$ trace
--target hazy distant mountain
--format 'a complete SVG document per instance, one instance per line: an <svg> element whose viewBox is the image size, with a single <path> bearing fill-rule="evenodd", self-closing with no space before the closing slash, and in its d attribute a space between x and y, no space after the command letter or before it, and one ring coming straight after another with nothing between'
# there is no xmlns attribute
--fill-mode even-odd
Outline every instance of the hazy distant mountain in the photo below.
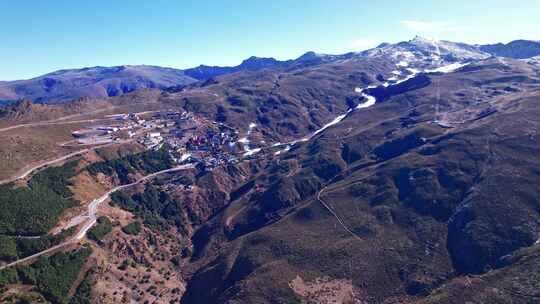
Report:
<svg viewBox="0 0 540 304"><path fill-rule="evenodd" d="M66 101L81 97L105 97L116 96L139 89L150 88L164 88L175 85L192 83L198 80L185 75L183 71L177 69L143 65L137 66L96 67L61 70L27 80L23 80L0 83L0 100L11 100L25 98L37 102Z"/></svg>
<svg viewBox="0 0 540 304"><path fill-rule="evenodd" d="M273 67L280 66L284 66L288 65L293 62L292 60L282 61L277 60L271 57L257 57L253 56L243 61L240 65L231 67L213 66L201 65L197 67L189 69L184 70L185 74L191 77L201 80L205 80L214 77L222 75L236 72L244 70L256 70Z"/></svg>
<svg viewBox="0 0 540 304"><path fill-rule="evenodd" d="M197 67L184 70L145 65L135 66L96 67L77 69L62 70L27 80L0 82L0 104L23 98L42 103L67 101L81 97L106 97L115 96L141 89L177 87L223 75L247 70L252 71L275 68L299 68L342 60L367 57L378 57L388 59L404 67L411 65L427 68L447 63L484 59L493 56L498 56L522 59L540 55L540 42L524 40L517 40L507 44L475 45L441 40L429 39L418 36L411 40L392 44L384 43L375 48L360 52L337 55L320 54L310 51L295 59L282 61L271 57L257 57L253 56L245 60L239 65L230 67L201 65Z"/></svg>
<svg viewBox="0 0 540 304"><path fill-rule="evenodd" d="M512 58L519 59L523 59L532 57L540 55L540 42L536 41L524 40L516 40L506 44L499 43L497 44L492 44L482 45L478 48L483 51L491 54L495 56L507 57Z"/></svg>
<svg viewBox="0 0 540 304"><path fill-rule="evenodd" d="M201 80L206 80L213 77L245 70L254 71L266 68L286 67L297 66L303 66L323 63L342 58L346 55L332 55L320 54L310 51L295 59L281 61L271 57L259 57L253 56L245 60L239 65L231 67L211 66L201 65L195 68L188 69L184 70L185 74L191 77Z"/></svg>
<svg viewBox="0 0 540 304"><path fill-rule="evenodd" d="M59 70L51 73L27 80L8 81L0 82L0 101L4 102L23 98L42 103L67 101L81 97L108 97L115 96L141 89L150 88L157 88L161 89L169 87L186 85L197 81L244 70L257 70L270 67L285 66L292 64L294 60L280 61L273 58L263 58L253 56L243 61L239 66L227 67L202 65L198 67L184 70L154 66L137 66L93 67L88 68Z"/></svg>

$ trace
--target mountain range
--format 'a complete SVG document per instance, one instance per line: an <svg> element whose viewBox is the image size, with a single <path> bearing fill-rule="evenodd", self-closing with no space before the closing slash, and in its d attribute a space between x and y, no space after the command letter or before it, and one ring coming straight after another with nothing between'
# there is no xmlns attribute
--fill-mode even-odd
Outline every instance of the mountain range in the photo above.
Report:
<svg viewBox="0 0 540 304"><path fill-rule="evenodd" d="M536 41L521 41L491 46L417 38L393 44L384 43L370 50L337 55L309 52L293 60L251 57L235 67L201 67L184 70L167 70L167 78L159 67L90 68L86 71L65 71L49 74L50 79L99 78L103 69L112 69L96 84L89 80L86 89L99 88L117 73L126 79L154 79L153 89L121 90L107 98L70 100L76 95L65 94L63 99L39 99L43 104L21 101L0 110L0 175L6 180L47 159L59 156L61 160L0 188L0 251L0 301L26 289L54 303L136 302L177 303L358 303L378 304L537 303L540 296L540 65ZM2 270L3 265L56 244L48 229L87 216L87 204L100 213L90 237L71 242L50 258L43 256L37 263ZM114 128L128 126L106 145L76 144L71 132ZM168 171L175 166L170 156L195 164L184 171ZM95 250L89 259L73 257L85 247ZM138 185L135 181L163 170L167 172ZM147 144L160 137L165 141L161 147ZM65 164L64 154L78 153ZM39 240L23 237L44 234Z"/></svg>
<svg viewBox="0 0 540 304"><path fill-rule="evenodd" d="M100 98L116 96L142 89L162 89L170 87L182 87L196 82L210 79L214 77L246 70L253 71L269 68L286 68L311 65L365 56L371 57L386 53L398 56L403 54L408 55L415 53L432 53L451 61L465 58L474 59L486 58L490 56L497 56L518 59L524 59L540 55L540 42L527 40L516 40L506 44L471 45L423 38L418 36L411 40L394 44L384 43L375 48L361 52L354 52L338 55L317 54L313 52L308 52L293 60L280 61L273 58L250 57L237 66L229 67L201 65L197 67L183 70L156 66L135 66L93 67L88 68L60 70L31 79L0 82L0 101L11 101L21 99L27 99L39 103L64 102L82 97Z"/></svg>

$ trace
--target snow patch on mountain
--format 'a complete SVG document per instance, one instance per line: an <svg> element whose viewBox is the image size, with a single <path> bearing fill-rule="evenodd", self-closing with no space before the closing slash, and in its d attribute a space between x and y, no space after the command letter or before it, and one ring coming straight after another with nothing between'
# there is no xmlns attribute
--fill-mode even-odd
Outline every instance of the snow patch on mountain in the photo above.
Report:
<svg viewBox="0 0 540 304"><path fill-rule="evenodd" d="M438 73L436 72L444 73L448 73L453 72L469 64L470 63L463 63L458 62L443 66L433 69L428 69L424 71L427 73Z"/></svg>
<svg viewBox="0 0 540 304"><path fill-rule="evenodd" d="M439 57L446 56L452 56L459 60L468 59L484 59L490 57L490 55L481 51L475 46L469 45L463 43L459 43L416 36L416 37L408 42L410 44L416 46L419 50L426 51L431 54Z"/></svg>
<svg viewBox="0 0 540 304"><path fill-rule="evenodd" d="M180 162L182 162L187 160L193 155L189 153L185 153L183 154L182 154L180 158Z"/></svg>
<svg viewBox="0 0 540 304"><path fill-rule="evenodd" d="M245 157L251 156L261 151L261 148L257 148L253 149L250 149L242 155Z"/></svg>
<svg viewBox="0 0 540 304"><path fill-rule="evenodd" d="M291 149L291 145L288 145L283 149L275 152L274 155L279 155L287 152Z"/></svg>
<svg viewBox="0 0 540 304"><path fill-rule="evenodd" d="M353 109L349 109L346 113L338 116L333 120L322 127L314 132L311 137L315 136L321 133L330 127L337 124L343 120L352 110Z"/></svg>
<svg viewBox="0 0 540 304"><path fill-rule="evenodd" d="M250 156L261 151L261 149L259 148L251 149L251 145L250 144L251 142L249 138L253 131L253 129L257 127L257 124L256 124L252 122L248 125L248 129L245 137L240 138L237 143L241 143L243 146L243 150L245 151L244 156Z"/></svg>
<svg viewBox="0 0 540 304"><path fill-rule="evenodd" d="M361 109L366 108L372 106L376 103L376 98L370 95L363 93L362 92L362 96L366 99L366 101L357 105L355 109Z"/></svg>
<svg viewBox="0 0 540 304"><path fill-rule="evenodd" d="M376 48L364 51L360 53L361 56L372 57L379 57L387 59L391 61L396 65L397 69L390 73L397 75L407 69L414 69L414 71L409 70L410 73L416 74L423 70L434 70L451 64L484 59L489 58L491 55L481 51L478 47L462 43L457 43L448 41L425 38L418 36L411 40L394 44L384 44ZM395 78L389 78L387 83L382 84L385 86L391 85ZM401 79L397 83L405 81L408 79ZM447 71L442 68L441 72Z"/></svg>

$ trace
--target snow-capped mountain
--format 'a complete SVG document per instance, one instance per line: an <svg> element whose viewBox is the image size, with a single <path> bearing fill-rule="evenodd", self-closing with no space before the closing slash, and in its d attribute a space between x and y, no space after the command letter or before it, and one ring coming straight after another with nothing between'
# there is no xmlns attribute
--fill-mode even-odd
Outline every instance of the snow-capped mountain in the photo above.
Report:
<svg viewBox="0 0 540 304"><path fill-rule="evenodd" d="M417 36L412 40L407 42L399 43L399 45L406 47L411 47L422 52L439 54L439 56L446 57L452 57L457 60L478 59L483 59L489 57L490 55L480 50L476 47L463 43L458 43L449 41L432 39Z"/></svg>
<svg viewBox="0 0 540 304"><path fill-rule="evenodd" d="M376 64L389 64L388 75L382 75L384 79L382 83L392 84L393 81L422 72L434 72L447 71L469 62L486 59L493 56L520 59L525 59L540 55L540 42L527 40L518 40L505 44L477 45L426 38L417 36L410 40L392 44L385 43L368 50L337 55L323 54L310 51L295 59L280 60L270 57L250 57L237 66L213 66L201 65L197 67L183 70L153 66L132 66L98 67L58 71L27 80L0 82L0 101L11 101L23 98L41 102L66 101L80 97L106 97L119 95L136 90L147 88L156 88L179 87L199 81L203 81L222 75L245 71L256 71L264 69L291 69L349 60L364 60L375 59ZM530 60L536 65L540 61L536 58Z"/></svg>
<svg viewBox="0 0 540 304"><path fill-rule="evenodd" d="M487 58L491 56L490 54L480 51L477 47L462 43L457 43L448 41L425 38L417 36L409 41L401 42L394 44L384 43L375 48L364 51L360 53L361 56L372 57L384 57L395 62L397 66L430 69L458 62L465 62L473 60L479 60Z"/></svg>
<svg viewBox="0 0 540 304"><path fill-rule="evenodd" d="M520 59L525 59L540 55L540 42L529 40L516 40L505 44L499 43L482 45L478 44L472 45L463 43L427 38L417 36L413 39L408 41L400 42L394 44L384 43L375 48L358 53L363 56L373 57L382 56L391 57L404 63L426 64L433 63L439 64L442 62L460 62L485 59L493 56Z"/></svg>

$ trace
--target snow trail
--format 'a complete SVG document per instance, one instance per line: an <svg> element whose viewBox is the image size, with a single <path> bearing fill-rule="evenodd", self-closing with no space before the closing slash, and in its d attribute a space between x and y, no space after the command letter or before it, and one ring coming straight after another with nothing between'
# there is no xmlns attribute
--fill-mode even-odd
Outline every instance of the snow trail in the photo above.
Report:
<svg viewBox="0 0 540 304"><path fill-rule="evenodd" d="M375 97L366 93L364 91L378 87L375 85L371 85L364 88L355 87L353 92L360 94L365 100L364 102L357 105L356 107L348 109L345 113L338 116L314 132L310 135L303 138L285 143L276 143L271 146L276 147L285 146L285 148L274 153L274 155L280 155L289 151L291 147L298 143L307 141L331 127L339 123L353 112L356 110L364 109L375 105L377 101ZM394 76L390 77L387 82L380 84L384 87L394 86L409 80L421 73L431 73L435 72L450 73L469 64L470 63L464 63L458 62L432 69L425 69L422 71L418 69L409 67L409 63L406 61L401 61L396 64L396 66L405 68L405 70L411 73L399 80L397 76L402 75L402 71L396 70L391 72ZM251 155L261 150L252 153L247 149L245 154ZM410 56L406 56L408 60Z"/></svg>
<svg viewBox="0 0 540 304"><path fill-rule="evenodd" d="M256 123L253 122L249 124L248 129L248 130L245 137L239 139L238 142L242 144L243 146L243 150L246 152L242 155L245 157L251 156L261 151L263 149L259 148L251 149L249 137L252 133L253 129L257 127Z"/></svg>
<svg viewBox="0 0 540 304"><path fill-rule="evenodd" d="M438 73L436 72L445 73L450 73L455 71L458 69L468 65L470 63L463 63L457 62L448 65L439 67L434 69L426 69L425 72L428 73Z"/></svg>

